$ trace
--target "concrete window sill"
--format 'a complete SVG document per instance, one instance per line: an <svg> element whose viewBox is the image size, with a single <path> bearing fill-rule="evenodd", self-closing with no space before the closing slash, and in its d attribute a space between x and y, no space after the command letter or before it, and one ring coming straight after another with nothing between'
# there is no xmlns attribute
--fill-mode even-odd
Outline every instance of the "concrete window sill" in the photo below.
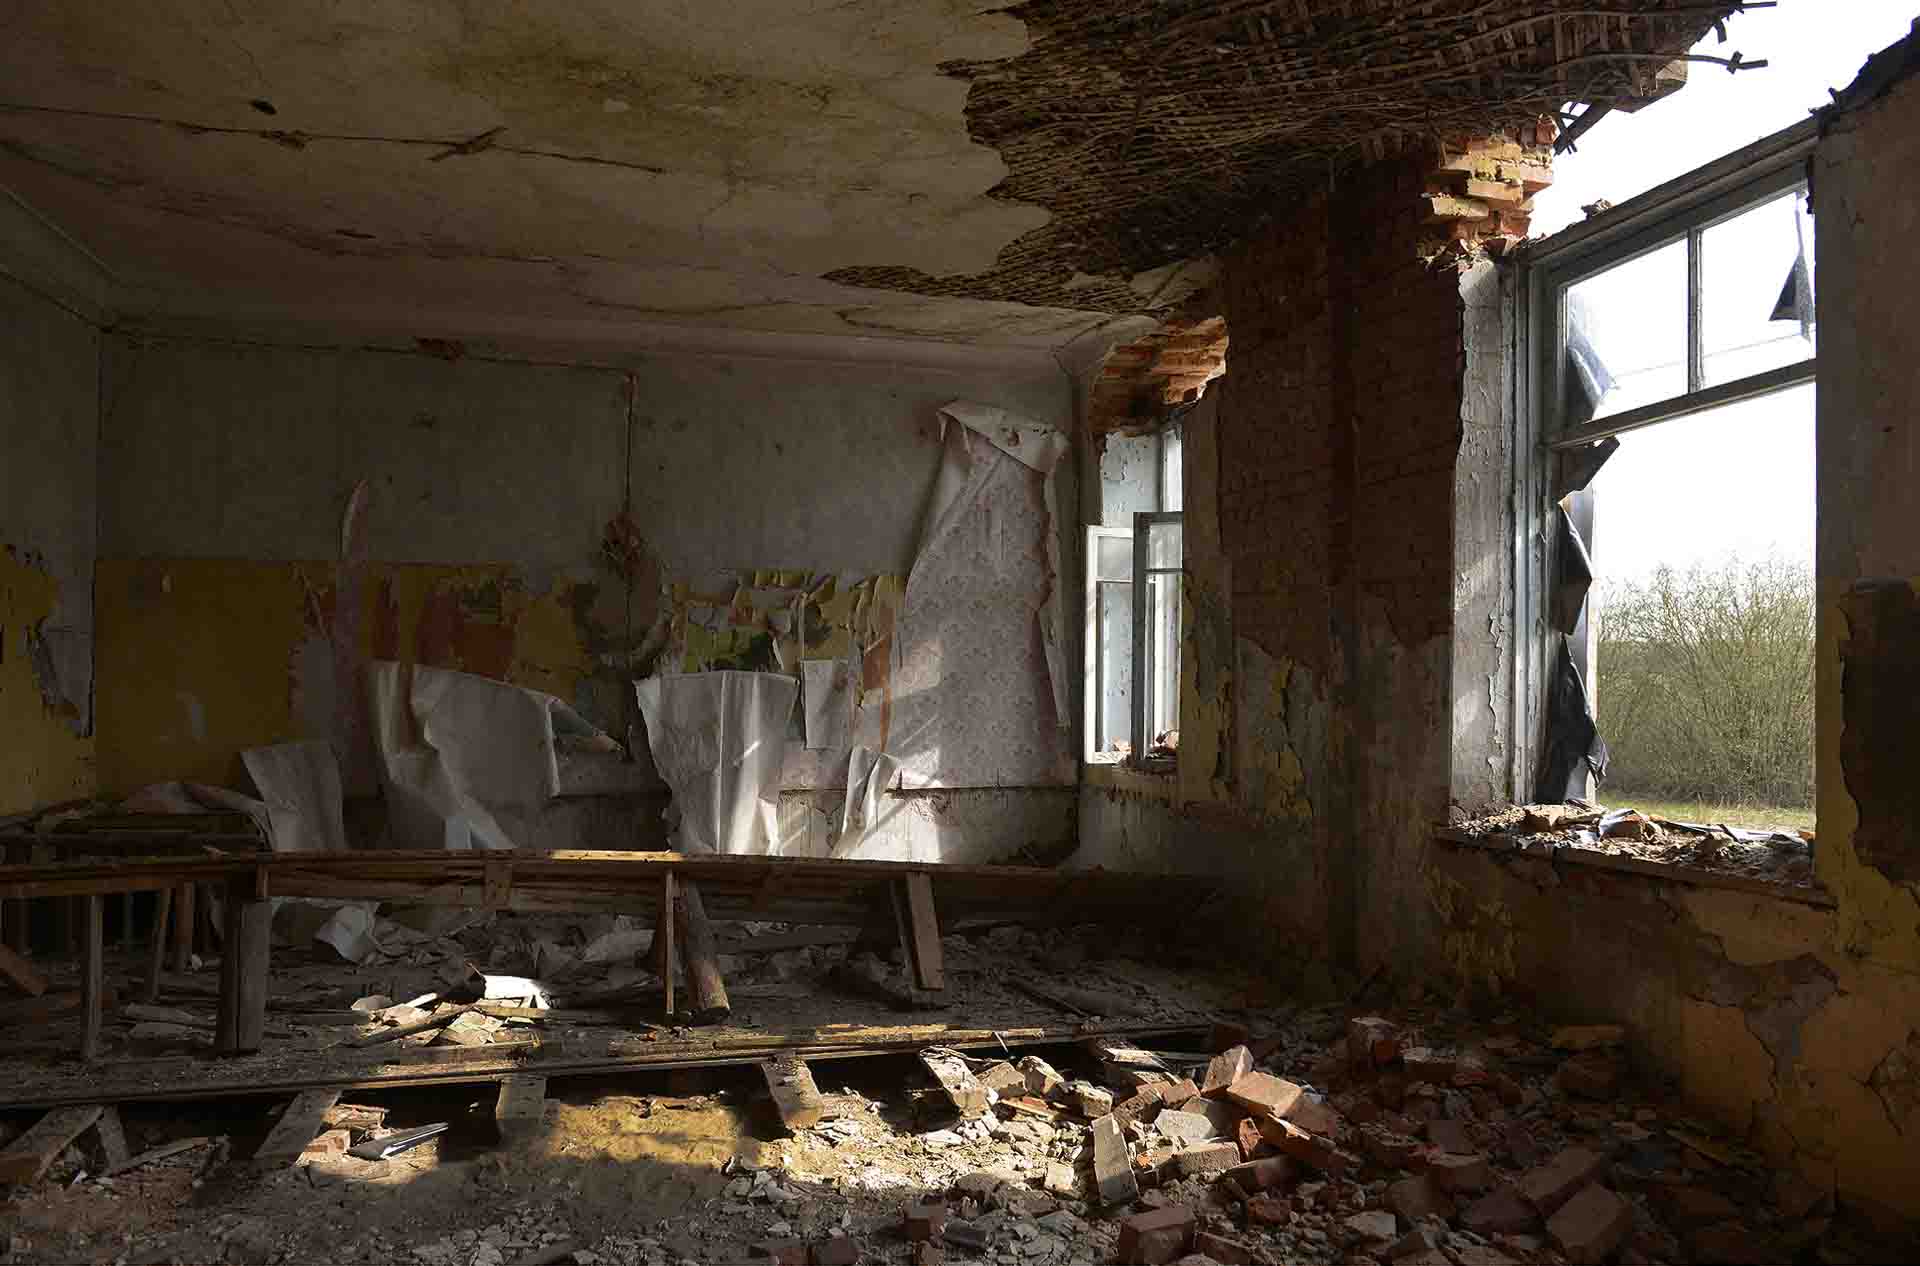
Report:
<svg viewBox="0 0 1920 1266"><path fill-rule="evenodd" d="M1435 841L1442 846L1485 851L1497 855L1643 876L1651 879L1765 895L1825 909L1835 908L1836 902L1828 892L1818 886L1755 878L1677 862L1664 862L1605 852L1595 848L1572 845L1537 836L1522 836L1496 833L1480 835L1443 827L1435 831Z"/></svg>

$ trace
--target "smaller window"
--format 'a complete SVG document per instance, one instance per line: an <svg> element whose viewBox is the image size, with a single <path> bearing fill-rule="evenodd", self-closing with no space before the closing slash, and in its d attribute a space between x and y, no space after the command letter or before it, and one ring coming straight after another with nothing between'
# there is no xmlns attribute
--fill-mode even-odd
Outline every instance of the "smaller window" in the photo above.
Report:
<svg viewBox="0 0 1920 1266"><path fill-rule="evenodd" d="M1087 578L1085 620L1085 758L1090 762L1121 762L1132 752L1133 646L1133 532L1126 528L1088 527L1086 549Z"/></svg>
<svg viewBox="0 0 1920 1266"><path fill-rule="evenodd" d="M1181 618L1183 565L1183 515L1174 513L1136 514L1133 535L1133 610L1134 680L1142 686L1134 702L1135 730L1141 741L1135 762L1145 765L1172 761L1178 747Z"/></svg>

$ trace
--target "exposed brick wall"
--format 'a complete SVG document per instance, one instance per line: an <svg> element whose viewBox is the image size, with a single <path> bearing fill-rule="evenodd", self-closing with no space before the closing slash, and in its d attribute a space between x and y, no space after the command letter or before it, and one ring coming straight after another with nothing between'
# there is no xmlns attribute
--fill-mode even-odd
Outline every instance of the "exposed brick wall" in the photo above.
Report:
<svg viewBox="0 0 1920 1266"><path fill-rule="evenodd" d="M1233 625L1268 651L1325 670L1331 665L1335 624L1350 626L1358 613L1341 609L1349 583L1385 604L1396 636L1409 643L1447 632L1451 609L1451 474L1459 441L1464 329L1457 272L1445 255L1428 262L1434 227L1424 197L1430 182L1425 161L1394 160L1360 170L1331 195L1320 194L1229 259L1225 272L1226 307L1233 346L1220 404L1222 536L1234 577Z"/></svg>
<svg viewBox="0 0 1920 1266"><path fill-rule="evenodd" d="M1202 319L1174 318L1138 340L1115 348L1108 354L1090 388L1087 414L1089 429L1096 436L1158 423L1169 407L1198 397L1223 370L1229 341L1224 318L1213 316Z"/></svg>

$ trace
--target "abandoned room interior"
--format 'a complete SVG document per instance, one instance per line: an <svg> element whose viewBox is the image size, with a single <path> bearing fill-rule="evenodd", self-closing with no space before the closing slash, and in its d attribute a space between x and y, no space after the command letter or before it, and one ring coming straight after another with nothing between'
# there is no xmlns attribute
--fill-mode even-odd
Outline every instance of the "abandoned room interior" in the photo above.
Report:
<svg viewBox="0 0 1920 1266"><path fill-rule="evenodd" d="M960 0L257 3L27 0L0 20L0 1262L649 1266L689 1263L1291 1263L1418 1266L1915 1261L1920 1238L1920 19L1887 0Z"/></svg>

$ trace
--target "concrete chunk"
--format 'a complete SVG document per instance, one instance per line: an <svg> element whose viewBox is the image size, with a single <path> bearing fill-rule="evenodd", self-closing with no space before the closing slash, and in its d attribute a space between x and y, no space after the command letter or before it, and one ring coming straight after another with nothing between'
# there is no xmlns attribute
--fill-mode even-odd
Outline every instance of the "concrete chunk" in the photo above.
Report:
<svg viewBox="0 0 1920 1266"><path fill-rule="evenodd" d="M1095 1187L1101 1201L1110 1204L1121 1204L1138 1198L1139 1188L1132 1167L1121 1122L1112 1113L1095 1120L1092 1130Z"/></svg>
<svg viewBox="0 0 1920 1266"><path fill-rule="evenodd" d="M1606 1168L1606 1157L1584 1148L1573 1147L1562 1150L1544 1164L1530 1171L1520 1179L1518 1186L1521 1195L1544 1216L1550 1216L1582 1188L1600 1179Z"/></svg>

